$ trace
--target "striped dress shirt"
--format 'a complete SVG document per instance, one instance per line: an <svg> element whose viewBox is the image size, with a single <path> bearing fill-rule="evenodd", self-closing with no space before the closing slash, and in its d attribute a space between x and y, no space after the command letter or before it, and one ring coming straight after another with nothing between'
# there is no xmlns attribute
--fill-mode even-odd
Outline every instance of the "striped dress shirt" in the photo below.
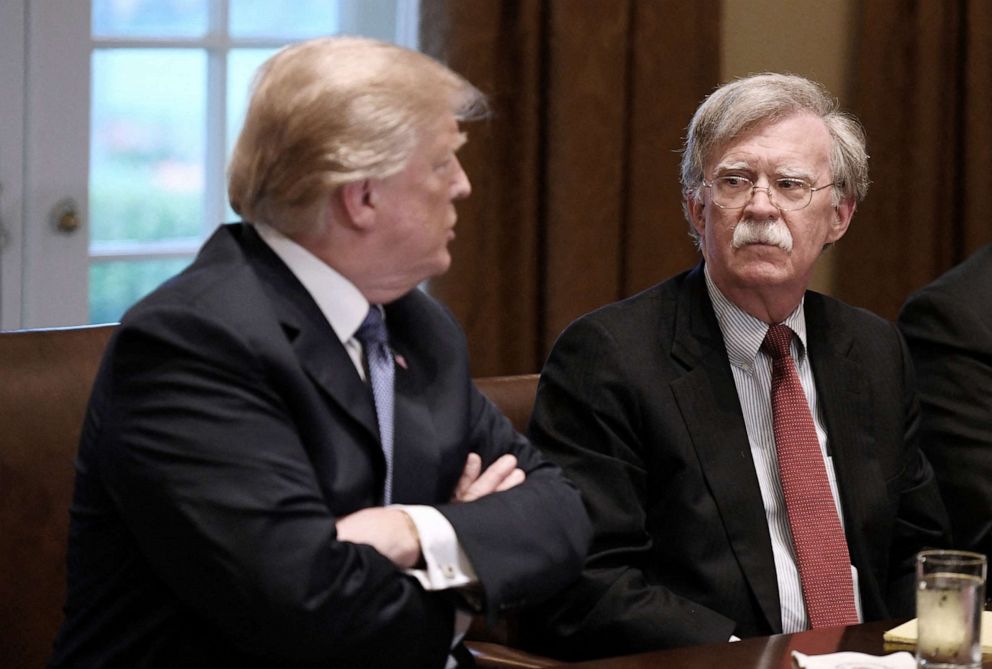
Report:
<svg viewBox="0 0 992 669"><path fill-rule="evenodd" d="M746 427L751 452L760 488L771 539L781 606L782 628L785 633L801 631L809 628L788 518L778 473L771 404L771 358L759 349L770 326L745 312L724 296L712 281L708 267L704 266L707 289L724 339ZM802 301L783 322L795 332L791 349L801 383L811 410L833 497L842 525L844 520L822 415L818 403L812 370L806 352L806 325ZM858 588L857 570L851 566L858 620L863 619Z"/></svg>

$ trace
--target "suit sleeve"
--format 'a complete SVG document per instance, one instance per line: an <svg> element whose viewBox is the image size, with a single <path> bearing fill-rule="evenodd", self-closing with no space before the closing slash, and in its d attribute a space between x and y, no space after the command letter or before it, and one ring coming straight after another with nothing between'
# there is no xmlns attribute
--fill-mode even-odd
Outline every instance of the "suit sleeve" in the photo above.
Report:
<svg viewBox="0 0 992 669"><path fill-rule="evenodd" d="M541 456L526 438L516 432L507 418L469 382L466 389L469 396L469 424L468 451L478 452L485 468L505 453L513 454L527 477L523 483L507 491L492 494L470 503L449 504L438 507L454 528L460 544L471 561L482 589L484 608L491 623L501 611L536 604L571 583L579 574L591 534L590 525L578 491L557 466Z"/></svg>
<svg viewBox="0 0 992 669"><path fill-rule="evenodd" d="M675 645L727 641L735 629L735 621L674 593L648 566L653 556L647 501L649 451L659 445L642 443L639 426L642 421L643 401L632 392L624 366L630 362L607 332L590 319L580 319L559 338L542 373L529 433L536 446L563 467L567 475L579 486L595 530L589 556L579 582L533 615L533 625L541 627L545 652L576 658L601 657Z"/></svg>
<svg viewBox="0 0 992 669"><path fill-rule="evenodd" d="M445 596L428 593L370 547L336 541L335 520L322 494L284 399L273 388L269 365L260 359L257 347L233 328L182 308L160 308L142 313L121 326L104 365L90 429L99 433L92 442L106 489L155 574L186 608L245 652L276 664L355 662L367 666L388 666L399 656L410 666L442 666L451 642L453 606Z"/></svg>
<svg viewBox="0 0 992 669"><path fill-rule="evenodd" d="M949 512L956 546L992 555L992 440L989 429L992 418L992 319L974 300L957 298L952 292L925 291L908 300L899 318L899 324L908 342L915 366L922 409L921 443L936 472L939 485Z"/></svg>

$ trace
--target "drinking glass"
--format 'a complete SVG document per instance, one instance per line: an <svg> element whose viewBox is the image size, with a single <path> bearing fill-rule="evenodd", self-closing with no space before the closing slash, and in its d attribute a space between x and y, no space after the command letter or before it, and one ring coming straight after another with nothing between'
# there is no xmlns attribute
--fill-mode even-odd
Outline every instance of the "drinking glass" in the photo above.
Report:
<svg viewBox="0 0 992 669"><path fill-rule="evenodd" d="M976 669L981 667L981 617L985 598L986 560L984 555L965 551L945 550L924 550L916 556L916 602L918 625L918 638L916 652L917 667L929 669Z"/></svg>

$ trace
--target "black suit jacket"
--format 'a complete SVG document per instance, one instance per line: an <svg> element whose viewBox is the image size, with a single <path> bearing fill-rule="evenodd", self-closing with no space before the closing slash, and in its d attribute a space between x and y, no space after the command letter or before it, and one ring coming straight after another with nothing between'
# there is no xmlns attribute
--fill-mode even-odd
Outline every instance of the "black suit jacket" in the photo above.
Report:
<svg viewBox="0 0 992 669"><path fill-rule="evenodd" d="M127 313L109 346L95 384L81 440L71 518L66 615L52 663L57 666L322 666L443 666L452 638L454 595L427 591L369 546L336 541L335 518L380 503L385 469L370 392L310 295L249 225L221 227L186 271L165 284ZM479 576L481 596L489 613L544 598L579 573L589 531L579 494L555 466L543 460L471 382L462 332L445 309L418 290L385 307L393 347L408 365L396 369L395 503L435 505L449 520ZM486 465L507 451L516 455L528 478L522 486L471 503L447 505L468 453L478 451Z"/></svg>
<svg viewBox="0 0 992 669"><path fill-rule="evenodd" d="M922 410L921 445L932 463L950 515L956 547L978 551L992 558L992 244L979 250L966 261L909 298L899 317L899 324L908 343L916 367Z"/></svg>
<svg viewBox="0 0 992 669"><path fill-rule="evenodd" d="M532 441L563 468L581 489L594 526L593 544L581 580L532 616L545 629L539 644L545 651L571 657L595 657L662 647L714 642L781 631L780 604L769 531L731 368L700 266L642 293L591 313L572 324L558 339L543 371L530 430ZM946 521L930 467L916 446L918 411L907 353L896 328L881 319L810 291L805 298L808 346L838 481L851 557L860 574L860 592L866 620L912 613L912 556L922 545L943 543Z"/></svg>

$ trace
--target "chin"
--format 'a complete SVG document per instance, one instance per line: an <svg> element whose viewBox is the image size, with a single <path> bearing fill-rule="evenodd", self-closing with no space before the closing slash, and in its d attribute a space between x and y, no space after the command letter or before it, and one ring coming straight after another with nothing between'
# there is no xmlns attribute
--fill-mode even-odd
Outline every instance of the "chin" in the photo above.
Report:
<svg viewBox="0 0 992 669"><path fill-rule="evenodd" d="M791 269L776 263L752 263L744 267L740 267L734 272L743 284L754 287L779 285L792 282L796 278Z"/></svg>
<svg viewBox="0 0 992 669"><path fill-rule="evenodd" d="M429 274L427 278L434 277L442 275L448 271L452 262L452 256L445 250L441 256L431 265Z"/></svg>

